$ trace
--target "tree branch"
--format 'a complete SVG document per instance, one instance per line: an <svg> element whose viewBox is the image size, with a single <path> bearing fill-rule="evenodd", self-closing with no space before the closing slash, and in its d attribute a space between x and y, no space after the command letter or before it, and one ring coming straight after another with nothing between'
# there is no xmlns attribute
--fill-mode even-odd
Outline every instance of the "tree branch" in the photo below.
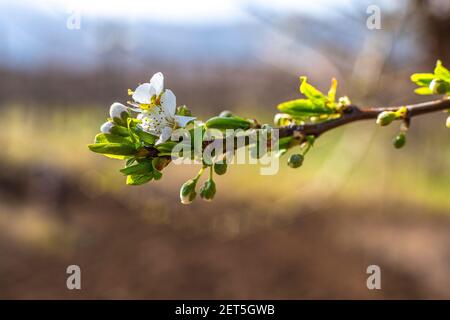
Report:
<svg viewBox="0 0 450 320"><path fill-rule="evenodd" d="M412 117L421 115L450 109L450 99L443 99L410 105L387 107L367 107L361 108L355 105L351 105L346 108L340 118L335 119L316 124L292 125L277 128L279 131L279 138L293 136L298 138L300 143L306 141L306 136L311 136L318 137L324 133L335 128L354 122L362 120L376 119L381 112L386 111L396 111L402 107L406 107L408 111L406 117L407 122ZM157 157L160 153L156 147L152 146L146 146L148 157ZM227 149L227 139L235 139L232 144L234 148L238 147L237 138L233 136L222 140L223 150ZM250 144L250 138L244 135L244 145ZM210 144L213 140L208 141L204 141L202 145L203 149Z"/></svg>
<svg viewBox="0 0 450 320"><path fill-rule="evenodd" d="M317 137L328 131L352 122L371 119L376 119L381 112L386 111L395 111L404 106L384 107L385 108L369 107L362 108L352 105L345 109L344 113L340 118L316 124L292 125L278 128L279 130L279 137L297 136L302 137L310 135ZM404 105L408 109L407 116L408 118L438 111L450 109L450 99L441 99L433 101L410 105Z"/></svg>

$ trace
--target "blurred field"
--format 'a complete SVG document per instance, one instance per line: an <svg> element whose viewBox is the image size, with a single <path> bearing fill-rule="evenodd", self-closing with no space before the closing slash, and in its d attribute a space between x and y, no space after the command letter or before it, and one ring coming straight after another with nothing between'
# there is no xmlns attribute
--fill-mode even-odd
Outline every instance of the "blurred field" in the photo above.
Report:
<svg viewBox="0 0 450 320"><path fill-rule="evenodd" d="M226 176L218 178L218 198L210 204L199 199L190 206L179 205L178 186L195 173L195 168L172 166L166 169L162 180L142 187L127 187L119 171L123 163L90 153L87 148L104 116L85 107L41 112L18 105L2 110L1 117L3 161L0 177L0 217L2 298L327 298L450 298L448 269L450 262L450 197L449 149L441 146L449 138L445 127L426 124L443 122L440 115L428 117L413 129L407 147L401 151L391 148L390 141L395 131L375 129L373 123L363 123L330 133L319 140L301 169L294 170L282 165L277 176L260 176L256 166L233 165ZM83 274L83 290L76 294L65 289L65 267L70 264L80 264ZM365 288L365 268L371 264L379 264L383 271L383 291L374 293Z"/></svg>

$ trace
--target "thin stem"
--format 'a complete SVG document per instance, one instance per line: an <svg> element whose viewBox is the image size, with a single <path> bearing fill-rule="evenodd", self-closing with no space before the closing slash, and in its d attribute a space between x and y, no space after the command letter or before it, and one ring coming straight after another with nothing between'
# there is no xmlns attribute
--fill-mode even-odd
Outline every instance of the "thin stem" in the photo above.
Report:
<svg viewBox="0 0 450 320"><path fill-rule="evenodd" d="M203 173L206 166L202 166L202 167L199 171L197 175L193 178L194 181L198 181L198 180L201 176Z"/></svg>
<svg viewBox="0 0 450 320"><path fill-rule="evenodd" d="M213 181L213 167L211 164L210 169L210 180Z"/></svg>

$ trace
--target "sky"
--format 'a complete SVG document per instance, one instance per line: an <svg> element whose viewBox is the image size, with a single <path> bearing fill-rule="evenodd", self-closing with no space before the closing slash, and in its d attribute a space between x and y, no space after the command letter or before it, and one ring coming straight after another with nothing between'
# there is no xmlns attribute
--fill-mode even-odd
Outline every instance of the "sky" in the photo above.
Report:
<svg viewBox="0 0 450 320"><path fill-rule="evenodd" d="M15 6L32 7L53 14L67 13L76 11L85 16L120 18L127 19L151 18L155 22L204 24L205 23L232 23L249 19L245 9L254 8L269 9L274 12L279 11L284 13L289 12L297 12L317 14L322 11L332 11L334 7L342 8L351 4L352 0L279 0L275 1L265 0L153 0L146 1L140 0L94 0L16 0L12 2L7 0L0 0L1 7Z"/></svg>
<svg viewBox="0 0 450 320"><path fill-rule="evenodd" d="M205 62L209 59L229 61L244 61L256 53L260 55L271 50L278 54L282 51L280 46L273 44L275 40L290 44L295 42L296 50L303 49L310 35L315 32L314 37L322 41L347 43L345 32L338 31L342 25L330 28L324 33L320 22L316 25L305 27L305 23L311 23L322 20L325 25L333 25L334 21L342 21L342 14L351 11L355 17L361 17L361 26L358 30L366 30L364 20L366 16L365 3L372 4L371 0L301 0L119 0L0 0L0 65L27 67L33 65L44 65L51 62L70 62L78 66L94 64L103 53L120 48L130 56L137 57L144 56L152 58L162 56L167 59L186 59L195 58ZM372 0L379 4L383 2L383 11L391 7L394 2L387 0ZM303 17L303 24L298 21L294 24L290 24L292 18ZM299 29L310 29L310 33ZM75 15L80 19L71 19ZM298 37L302 37L301 44ZM79 22L76 28L75 21Z"/></svg>

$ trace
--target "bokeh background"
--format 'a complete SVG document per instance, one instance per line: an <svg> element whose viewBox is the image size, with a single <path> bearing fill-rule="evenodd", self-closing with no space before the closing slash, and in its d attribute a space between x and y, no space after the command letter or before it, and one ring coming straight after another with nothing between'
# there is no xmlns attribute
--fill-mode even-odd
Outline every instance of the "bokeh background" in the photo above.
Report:
<svg viewBox="0 0 450 320"><path fill-rule="evenodd" d="M295 171L283 165L276 176L260 176L258 166L233 165L226 176L217 177L218 192L213 203L199 199L189 206L179 204L178 187L197 172L195 166L172 166L166 169L162 180L138 187L125 186L124 178L118 171L124 164L89 152L86 145L91 143L112 102L128 100L127 91L159 71L166 75L166 85L176 93L179 103L188 105L197 117L205 119L225 109L270 123L279 102L298 97L298 75L308 75L311 82L326 91L332 76L340 80L338 92L358 104L384 106L424 101L424 97L414 96L410 73L431 71L438 57L450 66L450 4L447 0L361 1L265 1L261 0L209 1L56 1L0 1L0 298L131 299L209 298L213 299L394 298L450 298L450 165L449 130L445 128L445 114L434 114L414 119L405 148L397 151L390 145L398 127L379 128L369 121L358 123L328 133L316 142L303 167ZM66 266L78 264L82 271L82 291L69 291L66 287ZM373 264L382 267L382 291L366 289L366 267ZM381 8L381 30L370 30L366 27L367 7L374 4ZM80 17L80 29L68 28L68 20Z"/></svg>

